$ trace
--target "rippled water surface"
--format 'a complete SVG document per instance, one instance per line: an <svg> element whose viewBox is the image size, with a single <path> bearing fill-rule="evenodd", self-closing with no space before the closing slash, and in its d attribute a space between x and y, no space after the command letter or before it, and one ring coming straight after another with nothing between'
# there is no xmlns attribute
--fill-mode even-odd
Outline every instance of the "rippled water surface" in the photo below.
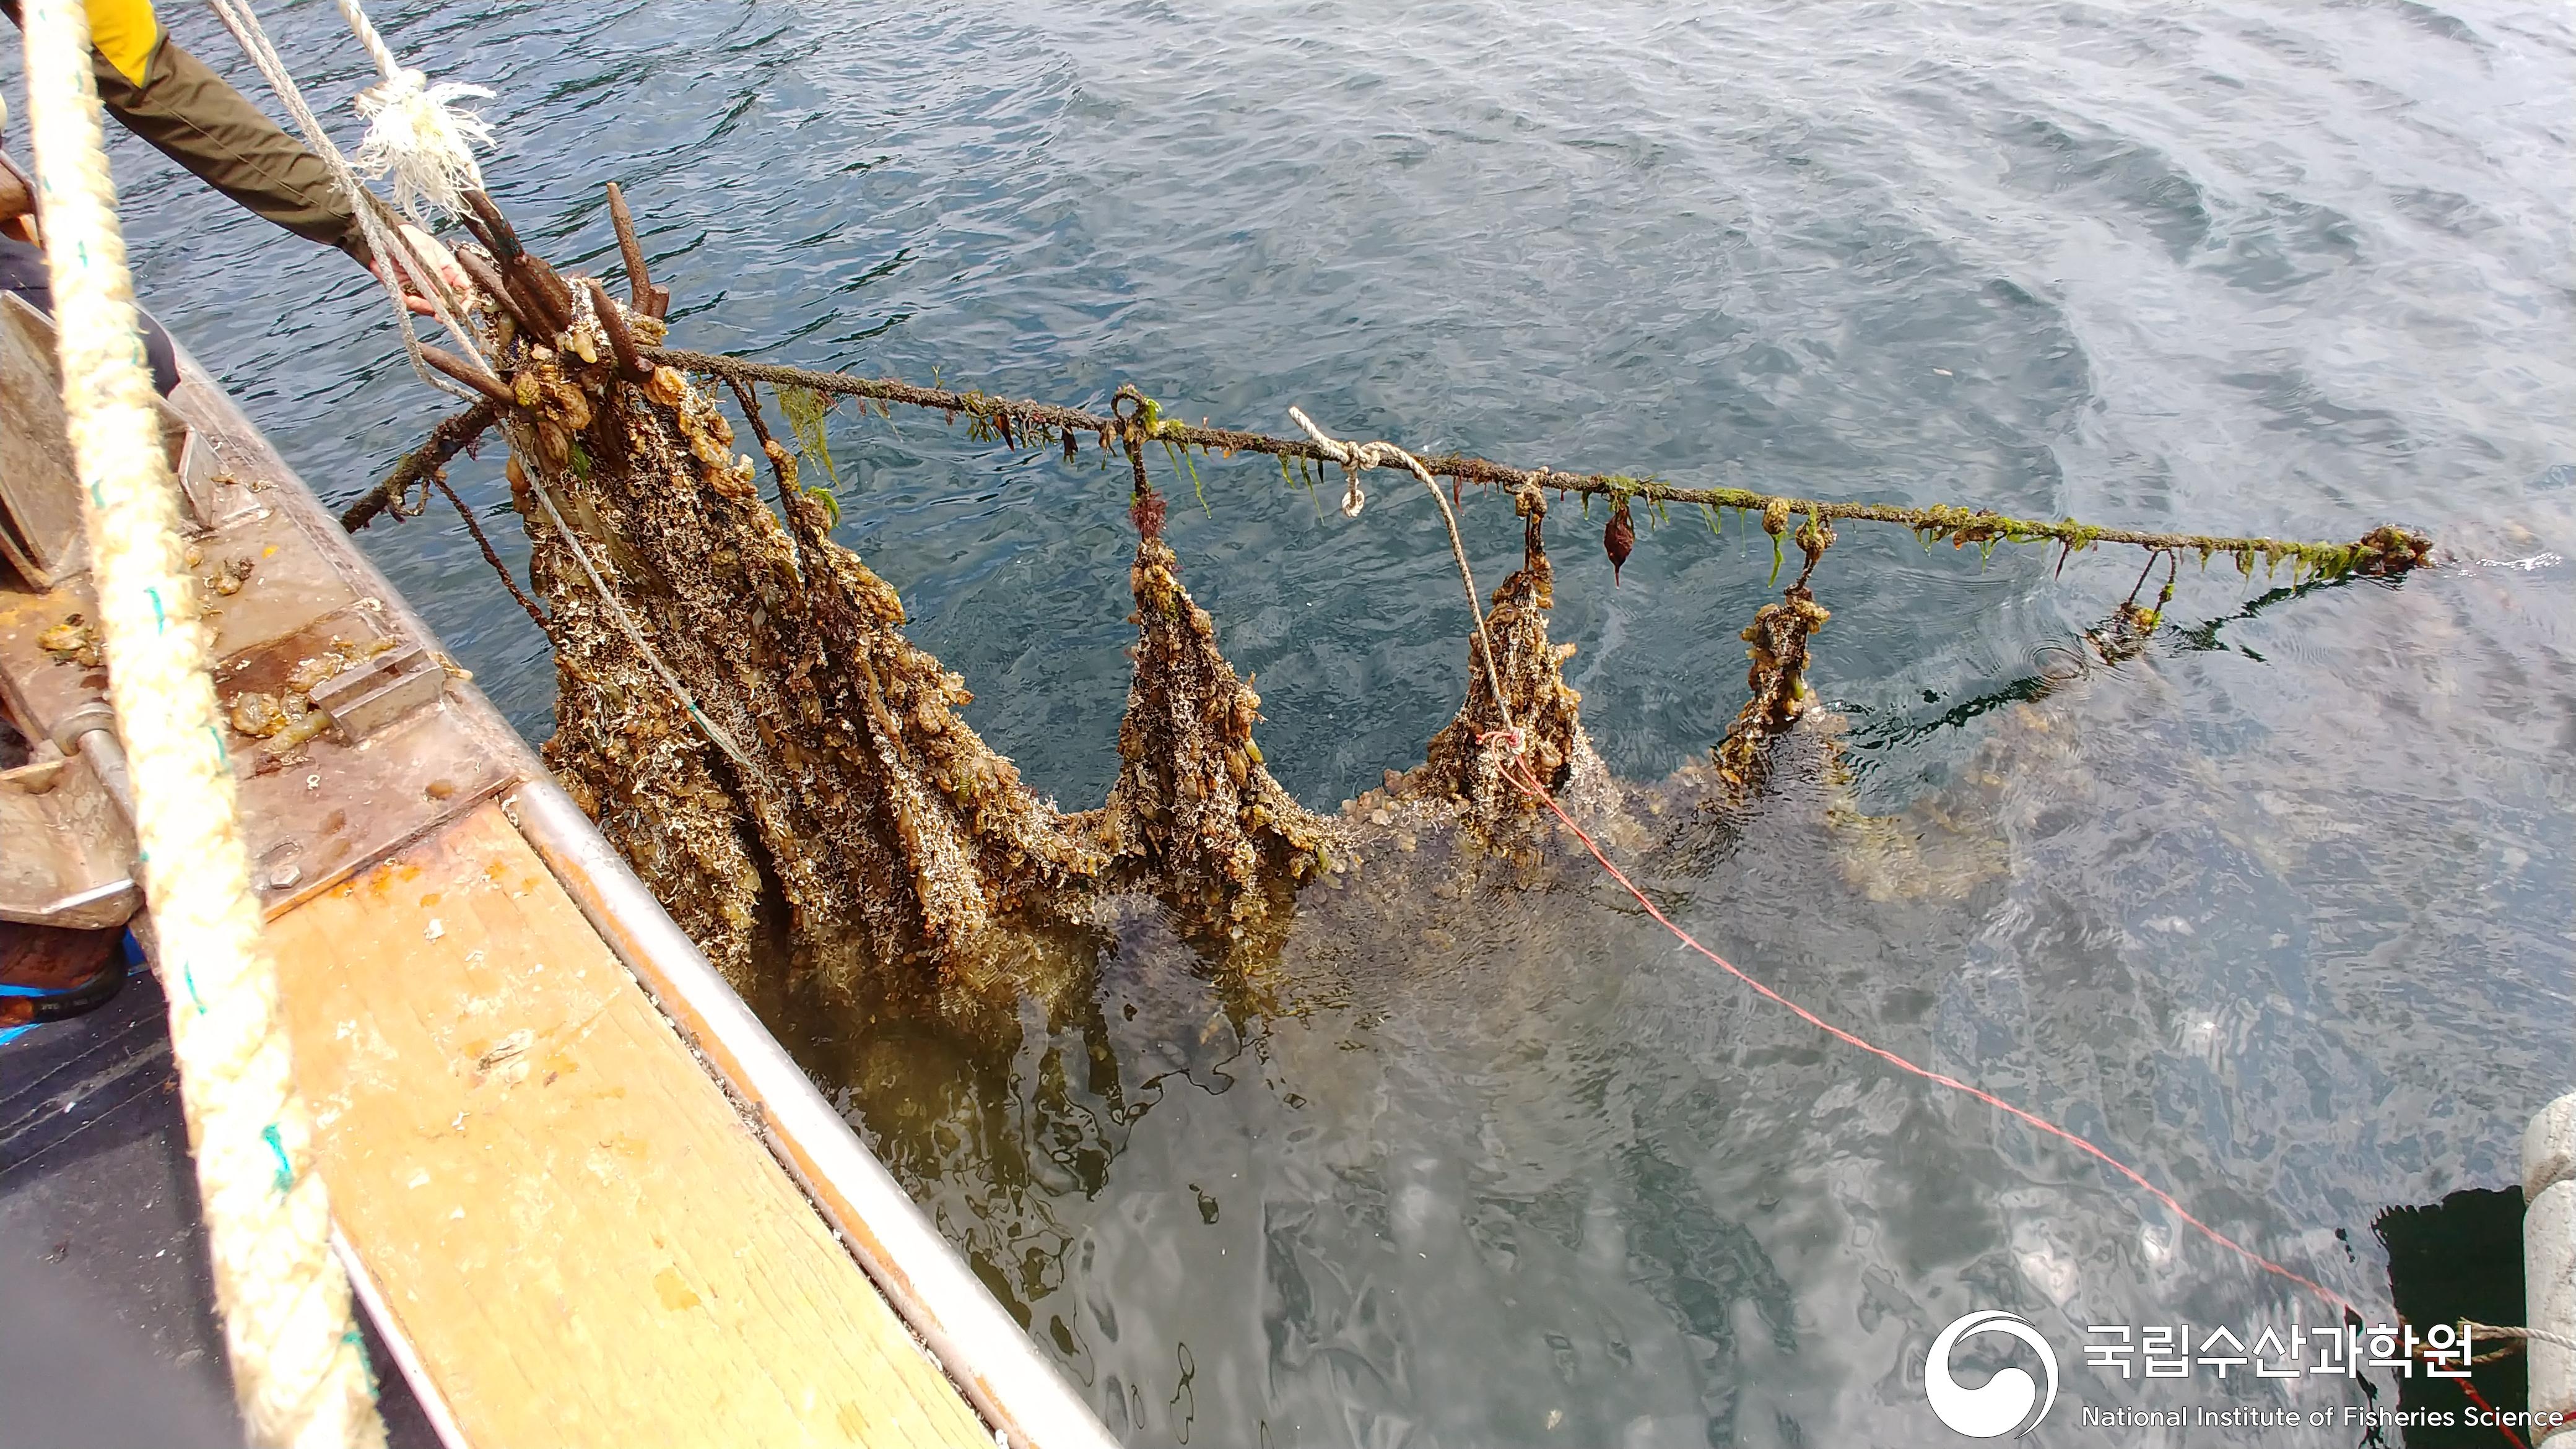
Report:
<svg viewBox="0 0 2576 1449"><path fill-rule="evenodd" d="M1854 524L1820 570L1819 688L1851 719L1860 806L1894 827L1829 826L1810 788L1648 874L1701 939L1831 1018L2107 1143L2217 1226L2382 1313L2381 1207L2514 1182L2520 1123L2569 1080L2576 686L2576 278L2576 21L2545 3L1442 5L430 5L376 13L439 73L497 87L495 190L550 257L613 268L598 182L628 186L687 344L1091 404L1131 380L1186 414L1278 430L1292 402L1344 431L1534 463L2134 524L2346 538L2393 519L2442 535L2458 561L2426 576L2304 590L2186 568L2170 623L2141 658L2105 665L2081 640L2130 586L2134 559L1961 554ZM1260 980L1215 973L1145 910L1116 917L1075 987L996 1021L934 1023L808 989L771 1003L778 1029L1131 1444L1942 1444L1919 1385L1931 1334L1971 1305L2017 1309L2058 1342L2066 1399L2030 1443L2096 1443L2076 1407L2361 1402L2350 1382L2130 1384L2079 1362L2088 1323L2283 1324L2302 1303L2067 1148L1828 1040L1687 954L1591 877L1316 909ZM904 591L918 638L979 690L973 722L1070 806L1105 792L1125 686L1127 532L1114 477L843 414L841 534ZM1218 465L1170 530L1193 587L1266 700L1269 759L1293 790L1329 806L1413 761L1462 693L1464 614L1428 502L1392 485L1350 522L1253 464ZM325 494L352 496L436 416L351 267L230 211L130 141L118 153L149 299ZM1681 515L1646 536L1616 589L1572 505L1559 509L1556 633L1613 768L1656 777L1713 741L1741 699L1740 626L1769 594L1770 548ZM548 729L550 665L451 517L367 533L364 542L532 736ZM336 108L359 76L325 4L270 6L287 50ZM1491 582L1516 554L1508 509L1470 498L1469 541ZM490 459L456 478L521 557ZM201 13L170 6L181 36L241 75Z"/></svg>

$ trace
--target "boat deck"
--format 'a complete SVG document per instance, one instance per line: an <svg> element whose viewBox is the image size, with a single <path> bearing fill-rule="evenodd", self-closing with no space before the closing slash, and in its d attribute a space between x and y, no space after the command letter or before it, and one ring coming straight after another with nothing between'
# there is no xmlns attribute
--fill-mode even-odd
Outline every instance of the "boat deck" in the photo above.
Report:
<svg viewBox="0 0 2576 1449"><path fill-rule="evenodd" d="M231 1395L162 994L150 970L138 969L106 1006L0 1046L0 1304L0 1397L12 1446L153 1445L163 1449L240 1449L243 1437ZM380 1366L379 1402L391 1449L442 1449L442 1442L370 1320L360 1316L370 1362Z"/></svg>
<svg viewBox="0 0 2576 1449"><path fill-rule="evenodd" d="M374 1328L397 1443L459 1445L1106 1446L1105 1432L550 781L537 761L221 391L189 360L168 428L204 566L244 576L212 602L220 705L287 689L317 656L351 656L343 674L311 689L333 728L285 752L245 735L231 742L253 872L341 1247ZM223 1381L165 1037L136 1007L159 993L137 981L104 1031L68 1021L9 1046L0 1222L64 1240L61 1255L9 1254L7 1279L48 1301L141 1324L179 1397ZM0 773L0 801L36 847L102 819L123 781L112 737L97 731L105 673L42 647L44 632L89 608L78 558L33 582L22 562L41 553L45 468L20 465L0 477L21 574L0 566L0 706L40 749L37 763ZM50 386L50 326L0 298L0 453L39 465L61 446ZM95 849L47 865L93 916L125 889L123 866L99 882ZM121 1271L89 1241L160 1244Z"/></svg>
<svg viewBox="0 0 2576 1449"><path fill-rule="evenodd" d="M317 1151L338 1222L469 1443L591 1445L690 1443L721 1421L728 1442L787 1445L991 1445L985 1429L621 964L612 956L497 804L486 804L438 833L286 913L271 925L299 1079L317 1120Z"/></svg>

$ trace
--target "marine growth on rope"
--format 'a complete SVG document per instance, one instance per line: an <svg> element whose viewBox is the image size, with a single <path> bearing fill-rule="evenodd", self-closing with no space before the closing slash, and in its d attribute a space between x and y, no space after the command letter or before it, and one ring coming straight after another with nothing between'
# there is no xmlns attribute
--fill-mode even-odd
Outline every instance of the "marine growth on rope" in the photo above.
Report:
<svg viewBox="0 0 2576 1449"><path fill-rule="evenodd" d="M1808 713L1810 639L1830 618L1811 586L1840 519L1886 520L1959 545L2044 540L2066 551L2130 542L2168 560L2166 591L2151 606L2123 605L2119 627L2140 639L2157 627L2181 553L2259 557L2323 575L2402 572L2429 559L2427 540L2387 526L2348 546L2140 533L1950 509L1837 503L1505 466L1334 441L1297 413L1306 441L1180 424L1131 388L1108 414L682 352L665 346L668 293L646 280L622 198L611 197L631 284L621 304L594 278L567 279L525 248L487 197L468 195L475 358L438 361L487 399L447 425L346 520L358 527L493 425L507 438L510 493L531 542L530 576L557 663L557 727L547 760L683 926L738 985L779 952L855 942L881 967L941 973L974 956L997 928L1082 927L1106 894L1144 892L1163 901L1183 931L1230 940L1290 909L1299 885L1373 849L1370 832L1394 829L1386 805L1334 820L1306 810L1273 778L1257 738L1261 699L1220 652L1216 623L1183 586L1164 496L1147 477L1144 443L1171 448L1175 472L1204 488L1192 454L1268 453L1299 471L1329 460L1351 475L1398 460L1419 475L1506 489L1524 526L1524 557L1468 630L1460 709L1381 798L1406 810L1405 840L1427 821L1519 858L1550 841L1544 799L1599 818L1627 808L1588 738L1547 622L1557 576L1545 550L1546 489L1612 495L1602 542L1615 582L1636 545L1632 498L1755 511L1779 556L1792 543L1805 559L1794 581L1746 627L1748 698L1705 767L1667 787L1736 799L1761 787L1770 744ZM838 503L798 481L799 457L832 469L825 423L834 397L938 409L1008 448L1077 447L1080 436L1125 453L1136 548L1126 587L1137 632L1115 784L1100 808L1068 812L1038 794L963 719L967 683L909 640L896 591L831 535ZM727 384L775 484L770 499L715 397L692 374ZM758 386L775 387L794 449L771 437ZM81 652L67 628L45 642L68 658Z"/></svg>

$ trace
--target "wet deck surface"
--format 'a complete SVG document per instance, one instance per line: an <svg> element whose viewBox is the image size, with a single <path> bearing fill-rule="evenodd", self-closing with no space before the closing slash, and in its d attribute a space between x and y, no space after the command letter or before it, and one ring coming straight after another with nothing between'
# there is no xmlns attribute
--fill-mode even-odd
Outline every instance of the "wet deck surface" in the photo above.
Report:
<svg viewBox="0 0 2576 1449"><path fill-rule="evenodd" d="M724 1443L981 1446L991 1438L496 807L490 807L272 923L292 1029L338 1219L380 1284L471 1443ZM158 984L141 972L100 1012L37 1030L0 1051L0 1281L12 1310L0 1322L0 1386L11 1444L239 1444ZM369 1326L396 1449L433 1447L436 1434Z"/></svg>

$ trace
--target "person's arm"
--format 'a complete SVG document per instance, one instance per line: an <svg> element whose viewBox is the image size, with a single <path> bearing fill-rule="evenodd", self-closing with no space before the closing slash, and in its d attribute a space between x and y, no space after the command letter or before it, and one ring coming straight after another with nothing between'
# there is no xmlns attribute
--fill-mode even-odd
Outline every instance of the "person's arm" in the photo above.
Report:
<svg viewBox="0 0 2576 1449"><path fill-rule="evenodd" d="M127 128L235 202L300 237L337 248L364 266L373 261L351 204L320 159L284 131L196 57L164 35L157 34L130 77L104 47L94 53L101 101ZM92 0L92 11L129 6L149 10L140 0Z"/></svg>
<svg viewBox="0 0 2576 1449"><path fill-rule="evenodd" d="M88 0L95 76L102 102L127 128L237 203L300 237L337 248L364 266L372 260L351 205L321 161L160 28L149 0ZM0 7L14 23L20 20L17 0L0 0Z"/></svg>
<svg viewBox="0 0 2576 1449"><path fill-rule="evenodd" d="M378 271L349 195L341 189L324 163L214 72L161 31L149 0L86 0L93 40L93 66L102 103L130 130L237 203L300 237L337 248L368 269ZM400 233L412 250L452 288L461 291L470 284L447 250L420 228L405 223ZM411 310L432 314L426 286L409 277L409 264L397 259L394 269ZM18 0L0 0L0 12L19 22Z"/></svg>

